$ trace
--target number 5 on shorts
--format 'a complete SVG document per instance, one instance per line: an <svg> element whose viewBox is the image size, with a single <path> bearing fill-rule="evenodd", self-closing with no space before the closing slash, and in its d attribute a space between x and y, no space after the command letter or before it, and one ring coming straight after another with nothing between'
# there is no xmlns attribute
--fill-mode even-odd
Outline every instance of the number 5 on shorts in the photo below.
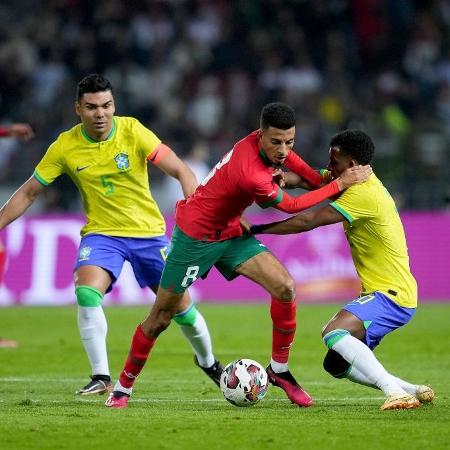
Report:
<svg viewBox="0 0 450 450"><path fill-rule="evenodd" d="M199 266L189 266L186 271L186 275L183 279L182 283L181 284L182 287L187 287L194 282L197 278L197 277L199 270Z"/></svg>

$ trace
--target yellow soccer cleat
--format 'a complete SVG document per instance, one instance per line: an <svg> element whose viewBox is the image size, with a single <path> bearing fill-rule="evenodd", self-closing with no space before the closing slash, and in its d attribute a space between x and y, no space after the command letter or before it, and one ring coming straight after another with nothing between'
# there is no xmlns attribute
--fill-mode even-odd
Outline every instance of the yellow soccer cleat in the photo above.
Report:
<svg viewBox="0 0 450 450"><path fill-rule="evenodd" d="M435 396L435 392L434 391L431 387L424 385L419 385L417 388L416 393L416 397L420 402L425 403L430 403L434 400Z"/></svg>
<svg viewBox="0 0 450 450"><path fill-rule="evenodd" d="M419 408L421 405L420 401L415 397L409 394L397 394L389 396L380 408L380 410L409 409Z"/></svg>

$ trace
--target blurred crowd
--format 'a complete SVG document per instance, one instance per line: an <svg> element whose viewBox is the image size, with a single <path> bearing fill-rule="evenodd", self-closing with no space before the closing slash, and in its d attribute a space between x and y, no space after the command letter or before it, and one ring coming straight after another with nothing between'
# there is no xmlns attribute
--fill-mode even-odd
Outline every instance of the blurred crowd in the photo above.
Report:
<svg viewBox="0 0 450 450"><path fill-rule="evenodd" d="M258 114L262 104L277 100L291 104L298 114L296 149L312 166L321 167L327 162L328 140L335 132L348 127L365 129L373 138L377 147L375 170L395 196L401 209L445 209L450 205L450 0L164 0L17 0L0 3L0 124L15 121L32 123L37 138L26 144L4 139L0 155L0 180L3 185L16 186L30 176L36 163L59 133L77 123L74 108L76 82L91 72L102 73L111 80L115 89L117 114L137 117L183 157L194 160L206 171L239 139L258 127ZM62 179L47 193L45 210L75 210L78 206L74 188L69 181ZM155 171L151 188L161 191L164 209L172 206L171 201L164 201L165 181Z"/></svg>

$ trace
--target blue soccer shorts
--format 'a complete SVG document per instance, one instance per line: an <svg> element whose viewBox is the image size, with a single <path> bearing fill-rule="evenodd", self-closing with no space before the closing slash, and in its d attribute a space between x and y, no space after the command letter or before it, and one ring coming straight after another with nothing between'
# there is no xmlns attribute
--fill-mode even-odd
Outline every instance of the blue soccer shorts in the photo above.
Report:
<svg viewBox="0 0 450 450"><path fill-rule="evenodd" d="M406 308L397 304L387 296L377 291L358 298L347 304L342 308L356 316L363 322L366 329L365 341L367 346L373 350L380 342L383 337L390 332L395 330L408 323L416 312L416 308Z"/></svg>
<svg viewBox="0 0 450 450"><path fill-rule="evenodd" d="M169 239L165 236L161 236L149 238L140 238L118 237L95 234L88 234L81 239L79 249L74 269L75 272L79 267L87 265L92 265L100 267L109 272L112 282L106 292L110 292L115 282L119 277L125 261L129 261L137 281L141 287L154 286L159 284L169 246Z"/></svg>

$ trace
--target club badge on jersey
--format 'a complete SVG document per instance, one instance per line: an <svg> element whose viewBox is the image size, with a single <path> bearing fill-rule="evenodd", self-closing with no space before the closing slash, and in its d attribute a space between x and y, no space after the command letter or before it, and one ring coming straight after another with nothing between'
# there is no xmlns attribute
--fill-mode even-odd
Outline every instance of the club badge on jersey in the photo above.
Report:
<svg viewBox="0 0 450 450"><path fill-rule="evenodd" d="M130 162L129 164L128 154L124 153L118 153L114 158L115 161L118 169L122 171L127 170L130 168Z"/></svg>

